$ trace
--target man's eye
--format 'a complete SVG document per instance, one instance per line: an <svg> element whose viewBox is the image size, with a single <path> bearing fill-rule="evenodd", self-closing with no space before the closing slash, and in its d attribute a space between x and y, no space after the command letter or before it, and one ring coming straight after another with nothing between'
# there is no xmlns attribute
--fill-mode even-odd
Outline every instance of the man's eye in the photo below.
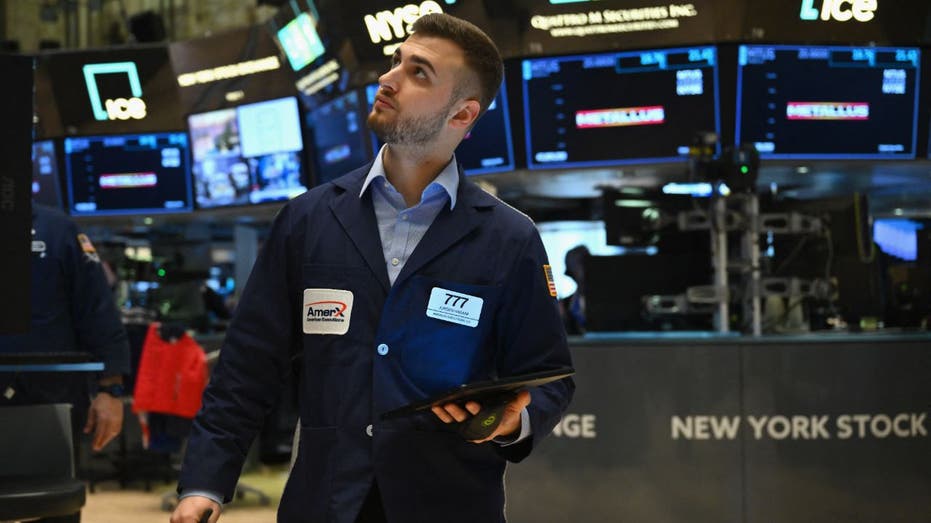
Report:
<svg viewBox="0 0 931 523"><path fill-rule="evenodd" d="M427 75L423 68L419 67L418 66L415 70L415 75L421 78L427 78Z"/></svg>

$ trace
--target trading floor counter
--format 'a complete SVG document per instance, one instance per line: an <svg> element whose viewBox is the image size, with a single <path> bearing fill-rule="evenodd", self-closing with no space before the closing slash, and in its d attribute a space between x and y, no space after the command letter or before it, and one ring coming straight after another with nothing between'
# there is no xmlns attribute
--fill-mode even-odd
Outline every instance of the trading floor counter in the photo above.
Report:
<svg viewBox="0 0 931 523"><path fill-rule="evenodd" d="M931 506L931 334L818 334L756 338L693 333L665 335L646 333L571 338L577 385L576 397L556 431L524 463L508 468L508 519L517 523L634 521L675 522L927 521Z"/></svg>

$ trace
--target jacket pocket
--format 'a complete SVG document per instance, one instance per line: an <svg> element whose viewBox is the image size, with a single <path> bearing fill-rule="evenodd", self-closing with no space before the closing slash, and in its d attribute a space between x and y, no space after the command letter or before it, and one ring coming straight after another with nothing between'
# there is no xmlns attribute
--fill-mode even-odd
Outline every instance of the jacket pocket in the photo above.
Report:
<svg viewBox="0 0 931 523"><path fill-rule="evenodd" d="M493 339L495 311L501 287L458 283L417 275L408 284L413 286L407 312L412 321L411 335L406 338L402 348L401 361L404 372L426 393L440 392L476 379L487 378L487 374L494 368L494 348Z"/></svg>

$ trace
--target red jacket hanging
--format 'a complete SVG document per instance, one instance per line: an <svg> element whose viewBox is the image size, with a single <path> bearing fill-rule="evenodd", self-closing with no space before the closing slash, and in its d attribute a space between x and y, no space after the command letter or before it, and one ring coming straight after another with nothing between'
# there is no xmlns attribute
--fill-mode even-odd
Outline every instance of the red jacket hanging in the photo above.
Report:
<svg viewBox="0 0 931 523"><path fill-rule="evenodd" d="M206 357L202 348L186 333L173 343L163 340L159 334L160 323L152 323L149 327L143 346L134 392L133 413L142 411L169 414L192 419L200 408L203 394L208 378Z"/></svg>

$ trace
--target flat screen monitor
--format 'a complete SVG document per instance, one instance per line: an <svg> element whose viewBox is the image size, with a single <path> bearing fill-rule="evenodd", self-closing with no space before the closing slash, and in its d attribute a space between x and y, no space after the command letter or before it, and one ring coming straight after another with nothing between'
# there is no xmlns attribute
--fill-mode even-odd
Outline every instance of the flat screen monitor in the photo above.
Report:
<svg viewBox="0 0 931 523"><path fill-rule="evenodd" d="M466 135L455 151L456 160L461 164L466 175L486 174L514 170L514 153L506 89L504 81L486 112ZM366 87L368 107L372 106L378 88L378 84L371 84ZM371 137L374 155L378 153L383 143L372 133Z"/></svg>
<svg viewBox="0 0 931 523"><path fill-rule="evenodd" d="M689 147L697 132L720 131L716 47L700 47L526 59L521 62L528 168L537 169L676 161L686 161Z"/></svg>
<svg viewBox="0 0 931 523"><path fill-rule="evenodd" d="M469 131L457 148L455 153L457 160L461 163L466 174L471 175L508 171L514 169L514 157L507 97L505 85L503 83L485 114L478 120L473 129Z"/></svg>
<svg viewBox="0 0 931 523"><path fill-rule="evenodd" d="M279 29L275 35L286 55L291 68L295 71L299 71L322 55L325 50L324 46L316 30L317 21L308 12L301 12L292 20Z"/></svg>
<svg viewBox="0 0 931 523"><path fill-rule="evenodd" d="M52 139L33 142L32 153L33 166L32 177L32 197L34 202L61 209L63 207L61 195L61 189L55 143Z"/></svg>
<svg viewBox="0 0 931 523"><path fill-rule="evenodd" d="M920 51L916 48L864 48L858 47L746 45L739 46L736 143L753 143L764 159L908 159L915 158Z"/></svg>
<svg viewBox="0 0 931 523"><path fill-rule="evenodd" d="M191 210L191 190L187 134L181 132L122 135L71 137L63 139L69 210L72 215L102 215L182 212Z"/></svg>
<svg viewBox="0 0 931 523"><path fill-rule="evenodd" d="M198 208L209 208L234 205L253 204L290 199L306 191L302 178L302 160L303 142L297 98L288 97L203 113L193 114L188 117L188 125L191 138L195 194Z"/></svg>
<svg viewBox="0 0 931 523"><path fill-rule="evenodd" d="M325 183L364 165L372 158L368 137L369 133L366 127L367 106L363 94L357 90L352 90L308 112L306 120L315 150L316 184Z"/></svg>

